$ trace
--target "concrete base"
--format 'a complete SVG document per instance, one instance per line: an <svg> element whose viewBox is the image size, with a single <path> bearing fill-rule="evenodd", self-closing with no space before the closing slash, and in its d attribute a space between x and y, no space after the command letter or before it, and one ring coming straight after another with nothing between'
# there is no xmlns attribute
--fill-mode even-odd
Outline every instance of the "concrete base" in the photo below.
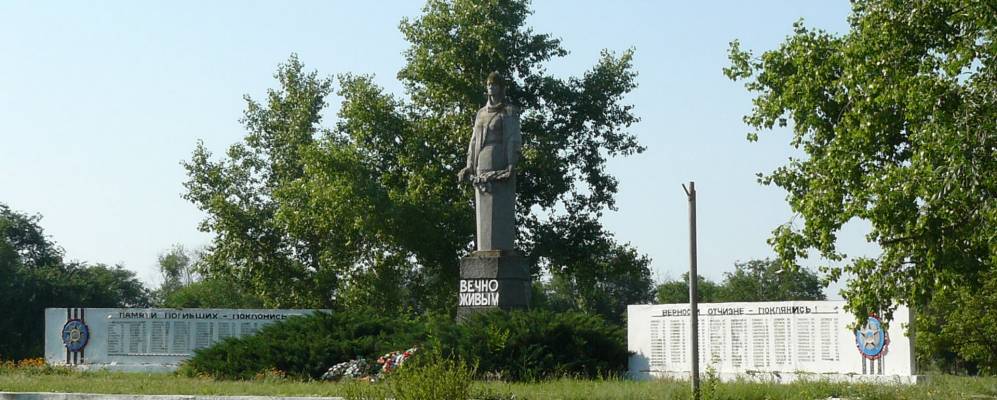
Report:
<svg viewBox="0 0 997 400"><path fill-rule="evenodd" d="M70 368L79 371L95 372L100 371L107 371L133 373L158 374L166 374L175 372L179 368L179 364L129 364L109 363L79 364L75 365L60 363L49 363L49 365Z"/></svg>
<svg viewBox="0 0 997 400"><path fill-rule="evenodd" d="M722 382L734 382L738 381L777 384L787 384L799 381L805 381L859 383L895 384L922 384L928 382L928 377L924 375L871 375L836 373L809 373L798 371L768 372L755 371L742 373L716 373L717 378ZM665 379L674 380L688 380L690 376L690 371L643 371L627 373L629 378L637 380ZM706 380L705 374L701 374L701 380Z"/></svg>
<svg viewBox="0 0 997 400"><path fill-rule="evenodd" d="M530 303L531 290L531 277L529 267L523 257L511 251L489 250L491 251L478 251L460 260L459 302L457 314L459 320L473 313L497 309L507 310L528 308Z"/></svg>

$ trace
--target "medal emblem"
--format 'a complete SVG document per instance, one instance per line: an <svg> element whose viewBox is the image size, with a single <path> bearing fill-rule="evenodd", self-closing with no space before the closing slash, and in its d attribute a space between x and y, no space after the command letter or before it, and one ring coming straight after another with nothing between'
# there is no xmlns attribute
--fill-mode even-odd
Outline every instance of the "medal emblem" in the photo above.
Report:
<svg viewBox="0 0 997 400"><path fill-rule="evenodd" d="M855 331L856 343L858 349L864 358L874 360L879 358L885 355L889 342L888 334L883 327L882 322L877 316L871 315L865 324Z"/></svg>
<svg viewBox="0 0 997 400"><path fill-rule="evenodd" d="M67 349L71 352L79 352L85 347L89 339L89 328L84 322L78 319L72 319L65 324L62 331L62 340Z"/></svg>

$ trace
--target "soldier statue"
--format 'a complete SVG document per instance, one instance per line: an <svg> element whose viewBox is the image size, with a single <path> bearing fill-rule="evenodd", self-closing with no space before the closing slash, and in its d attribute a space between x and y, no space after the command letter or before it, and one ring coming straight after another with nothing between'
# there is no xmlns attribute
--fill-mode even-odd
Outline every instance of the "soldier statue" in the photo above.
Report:
<svg viewBox="0 0 997 400"><path fill-rule="evenodd" d="M477 251L497 250L513 252L516 234L515 217L516 193L516 165L520 157L522 142L518 109L505 103L505 90L507 85L502 76L496 72L492 72L487 78L487 104L478 111L474 120L471 139L468 147L466 165L458 174L458 179L462 182L469 182L475 188Z"/></svg>

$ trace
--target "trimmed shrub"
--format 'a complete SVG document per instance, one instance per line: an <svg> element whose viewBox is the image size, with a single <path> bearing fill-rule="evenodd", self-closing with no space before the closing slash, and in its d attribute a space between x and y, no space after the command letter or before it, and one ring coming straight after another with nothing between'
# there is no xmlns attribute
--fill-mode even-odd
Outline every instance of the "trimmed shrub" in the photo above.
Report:
<svg viewBox="0 0 997 400"><path fill-rule="evenodd" d="M236 339L229 339L197 352L181 369L181 373L189 376L204 375L233 379L252 379L262 371L281 371L292 377L318 379L331 365L359 358L373 359L388 352L418 346L426 350L414 355L415 369L424 364L418 361L422 353L433 354L448 360L457 360L474 367L480 377L516 381L530 381L549 378L572 377L586 378L619 375L626 371L628 354L623 329L607 322L599 316L580 313L557 313L541 310L505 312L498 311L473 315L459 325L449 317L423 317L416 319L391 318L374 312L353 312L319 313L268 325L255 335Z"/></svg>
<svg viewBox="0 0 997 400"><path fill-rule="evenodd" d="M239 338L229 338L208 348L197 350L192 358L182 365L179 372L188 376L207 375L219 378L238 379L253 379L259 372L276 370L297 378L319 378L330 366L346 360L375 357L393 350L408 348L424 340L423 324L411 320L388 317L372 311L346 311L331 313L317 313L307 316L295 317L263 327L257 334Z"/></svg>
<svg viewBox="0 0 997 400"><path fill-rule="evenodd" d="M558 313L541 310L532 311L492 312L473 315L460 325L438 325L430 327L432 346L438 346L440 352L463 359L476 366L480 375L512 381L533 381L541 379L567 377L580 377L589 378L624 374L626 370L628 354L624 330L595 315L574 312Z"/></svg>

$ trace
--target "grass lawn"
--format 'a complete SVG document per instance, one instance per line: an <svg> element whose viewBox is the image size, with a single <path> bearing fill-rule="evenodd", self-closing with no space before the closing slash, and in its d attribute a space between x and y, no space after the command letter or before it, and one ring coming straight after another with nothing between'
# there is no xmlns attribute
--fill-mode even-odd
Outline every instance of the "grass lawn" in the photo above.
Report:
<svg viewBox="0 0 997 400"><path fill-rule="evenodd" d="M722 383L711 381L703 382L704 400L717 399L773 399L791 399L822 400L833 397L868 400L880 399L997 399L997 377L982 378L946 376L932 376L928 383L913 385L884 385L819 382L803 382L783 385L742 382ZM643 382L615 380L609 381L583 380L560 380L534 384L489 383L483 385L498 393L514 393L518 398L541 399L689 399L689 383L685 381L672 381L662 380Z"/></svg>
<svg viewBox="0 0 997 400"><path fill-rule="evenodd" d="M349 385L312 381L301 381L271 377L250 381L230 381L183 377L167 374L119 373L111 372L78 372L45 367L40 368L0 369L0 391L15 392L66 392L132 394L225 395L306 396L346 396L350 390ZM704 399L826 399L830 397L844 397L855 399L997 399L997 378L956 377L939 375L930 377L928 383L917 385L882 385L811 382L782 385L740 382L734 383L704 382ZM490 399L689 399L688 382L663 380L646 382L619 380L587 380L564 379L537 383L474 382L474 391L478 397Z"/></svg>

